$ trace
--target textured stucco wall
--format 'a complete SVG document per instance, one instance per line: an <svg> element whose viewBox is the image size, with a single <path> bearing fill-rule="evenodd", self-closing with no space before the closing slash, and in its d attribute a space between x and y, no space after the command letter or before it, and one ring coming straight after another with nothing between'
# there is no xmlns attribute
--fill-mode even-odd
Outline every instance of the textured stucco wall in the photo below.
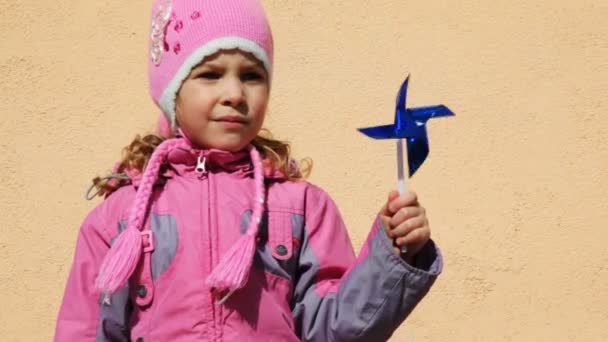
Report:
<svg viewBox="0 0 608 342"><path fill-rule="evenodd" d="M373 142L354 132L356 127L392 121L394 95L406 72L412 73L409 105L448 103L458 117L430 122L431 156L410 184L427 207L434 236L446 256L445 272L427 297L391 340L396 341L608 341L608 200L608 122L606 118L608 107L608 2L600 0L507 1L299 0L264 0L276 39L276 72L268 124L278 137L292 141L297 156L311 156L316 163L312 181L327 189L340 206L357 249L361 245L373 218L395 180L394 151L391 142ZM150 0L66 1L0 0L0 130L4 138L0 139L0 212L4 218L0 228L0 336L2 341L47 341L52 335L54 322L70 263L79 223L96 203L83 201L83 193L91 177L108 170L134 134L151 130L157 113L147 94L146 55Z"/></svg>

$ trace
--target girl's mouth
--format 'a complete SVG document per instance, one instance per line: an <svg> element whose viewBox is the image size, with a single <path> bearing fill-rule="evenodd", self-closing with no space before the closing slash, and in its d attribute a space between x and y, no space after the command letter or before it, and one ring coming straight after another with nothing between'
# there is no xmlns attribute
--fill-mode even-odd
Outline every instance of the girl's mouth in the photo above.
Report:
<svg viewBox="0 0 608 342"><path fill-rule="evenodd" d="M246 123L246 119L240 116L234 116L230 115L228 116L221 117L213 121L219 122L218 123L220 124L224 127L230 129L237 129L243 127Z"/></svg>
<svg viewBox="0 0 608 342"><path fill-rule="evenodd" d="M231 115L227 115L225 116L220 117L217 119L215 119L215 121L226 122L240 123L245 124L247 120L242 116Z"/></svg>

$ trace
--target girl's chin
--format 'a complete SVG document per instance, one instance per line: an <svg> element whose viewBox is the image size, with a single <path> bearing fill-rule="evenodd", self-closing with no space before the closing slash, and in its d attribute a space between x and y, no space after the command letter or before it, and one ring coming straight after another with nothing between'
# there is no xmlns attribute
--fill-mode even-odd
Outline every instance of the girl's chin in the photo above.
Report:
<svg viewBox="0 0 608 342"><path fill-rule="evenodd" d="M226 140L228 141L223 141L211 143L202 141L193 141L196 147L202 148L222 150L226 151L235 152L239 151L245 148L251 141L235 140Z"/></svg>

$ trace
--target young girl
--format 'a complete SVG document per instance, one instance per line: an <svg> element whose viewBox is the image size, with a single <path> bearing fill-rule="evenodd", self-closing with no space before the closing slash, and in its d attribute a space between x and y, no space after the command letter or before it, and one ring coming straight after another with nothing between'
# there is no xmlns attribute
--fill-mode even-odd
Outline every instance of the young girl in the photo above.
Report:
<svg viewBox="0 0 608 342"><path fill-rule="evenodd" d="M303 180L306 170L291 160L288 145L261 134L272 75L273 47L271 33L263 9L257 0L231 0L179 1L157 0L153 8L149 63L150 93L163 112L159 137L152 135L133 141L112 176L94 181L106 199L87 216L80 230L73 263L57 323L55 341L365 341L386 341L425 295L442 269L442 259L431 239L425 212L412 193L391 192L357 258L336 205L323 190ZM409 252L401 256L399 247L406 244Z"/></svg>

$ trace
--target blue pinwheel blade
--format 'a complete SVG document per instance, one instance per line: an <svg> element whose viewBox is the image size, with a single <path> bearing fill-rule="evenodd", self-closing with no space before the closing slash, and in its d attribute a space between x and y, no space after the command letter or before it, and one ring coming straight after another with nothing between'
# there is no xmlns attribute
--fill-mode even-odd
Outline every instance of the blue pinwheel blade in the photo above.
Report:
<svg viewBox="0 0 608 342"><path fill-rule="evenodd" d="M423 164L429 153L429 149L428 140L426 135L423 136L407 139L408 160L409 172L409 176L412 177L419 167Z"/></svg>
<svg viewBox="0 0 608 342"><path fill-rule="evenodd" d="M408 75L402 84L399 91L397 95L396 105L396 109L399 110L404 110L406 109L406 105L407 91L409 80L409 73Z"/></svg>
<svg viewBox="0 0 608 342"><path fill-rule="evenodd" d="M443 105L436 105L434 106L412 108L409 109L411 116L416 120L425 122L429 119L437 117L454 116L454 113L447 107Z"/></svg>
<svg viewBox="0 0 608 342"><path fill-rule="evenodd" d="M379 126L363 128L359 128L358 130L369 137L376 139L390 139L397 138L394 125L386 125L382 126Z"/></svg>

